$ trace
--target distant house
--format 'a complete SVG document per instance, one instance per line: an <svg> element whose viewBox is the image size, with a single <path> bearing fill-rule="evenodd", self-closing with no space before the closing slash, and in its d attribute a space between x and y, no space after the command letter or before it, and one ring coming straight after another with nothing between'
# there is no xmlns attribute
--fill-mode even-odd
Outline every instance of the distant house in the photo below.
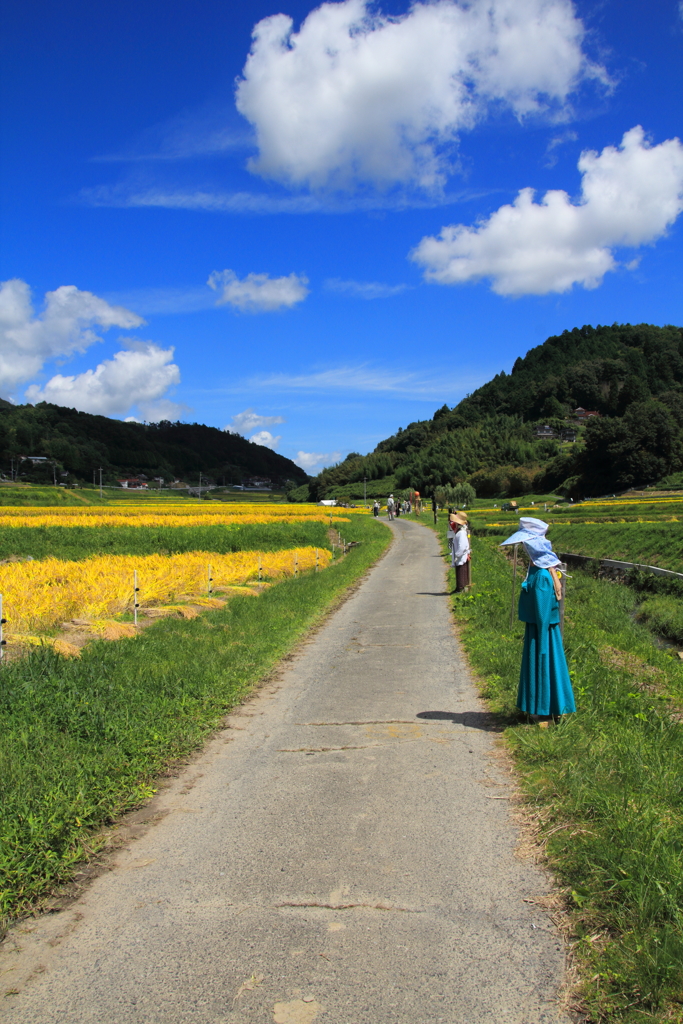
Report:
<svg viewBox="0 0 683 1024"><path fill-rule="evenodd" d="M258 477L249 477L246 481L246 486L251 489L265 489L270 490L272 487L272 482L270 478Z"/></svg>
<svg viewBox="0 0 683 1024"><path fill-rule="evenodd" d="M48 457L26 456L24 461L30 461L34 465L39 465L47 463L51 461Z"/></svg>
<svg viewBox="0 0 683 1024"><path fill-rule="evenodd" d="M557 437L557 433L553 428L546 424L542 426L537 426L534 430L534 438L548 438L552 439Z"/></svg>
<svg viewBox="0 0 683 1024"><path fill-rule="evenodd" d="M596 411L587 410L581 407L577 407L574 411L573 417L580 423L585 422L590 418L599 417L600 413Z"/></svg>
<svg viewBox="0 0 683 1024"><path fill-rule="evenodd" d="M573 428L563 428L560 433L560 437L562 441L571 442L575 442L577 437L577 430Z"/></svg>
<svg viewBox="0 0 683 1024"><path fill-rule="evenodd" d="M126 489L149 489L146 480L144 481L138 477L130 478L117 479L120 486Z"/></svg>

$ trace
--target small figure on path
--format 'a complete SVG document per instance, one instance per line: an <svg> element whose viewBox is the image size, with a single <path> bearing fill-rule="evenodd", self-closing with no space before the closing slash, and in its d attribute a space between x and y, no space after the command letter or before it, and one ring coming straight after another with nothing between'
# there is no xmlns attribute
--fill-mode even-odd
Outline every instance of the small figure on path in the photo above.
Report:
<svg viewBox="0 0 683 1024"><path fill-rule="evenodd" d="M517 705L521 711L542 719L550 719L576 710L575 702L566 660L560 626L560 607L561 585L556 569L560 562L545 534L549 525L538 519L523 517L520 521L520 527L503 545L522 543L530 561L528 573L523 583L519 603L519 619L526 623Z"/></svg>
<svg viewBox="0 0 683 1024"><path fill-rule="evenodd" d="M376 499L373 505L373 515L376 519L379 515L380 507L379 503Z"/></svg>
<svg viewBox="0 0 683 1024"><path fill-rule="evenodd" d="M462 511L449 515L449 524L454 534L452 544L452 561L456 574L456 593L461 592L470 585L470 559L471 555L469 538L467 530L467 517Z"/></svg>
<svg viewBox="0 0 683 1024"><path fill-rule="evenodd" d="M387 511L389 520L393 520L394 516L395 503L394 498L392 493L387 500Z"/></svg>

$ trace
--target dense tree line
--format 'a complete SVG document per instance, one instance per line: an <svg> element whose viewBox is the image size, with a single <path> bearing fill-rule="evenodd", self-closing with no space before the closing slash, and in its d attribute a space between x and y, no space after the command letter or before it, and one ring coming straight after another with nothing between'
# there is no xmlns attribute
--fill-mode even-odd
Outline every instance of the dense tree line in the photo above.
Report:
<svg viewBox="0 0 683 1024"><path fill-rule="evenodd" d="M336 489L360 480L386 480L398 487L416 487L426 494L443 485L469 481L481 496L520 494L530 490L563 489L566 494L594 494L652 482L683 469L683 329L673 326L618 325L576 328L553 337L516 360L510 374L502 372L452 408L444 404L431 419L412 423L380 443L366 458L354 453L343 462L322 472L310 485L313 498L332 496ZM557 440L537 439L533 427L548 423L558 431L570 425L573 412L578 406L601 414L581 429L576 444L560 446Z"/></svg>
<svg viewBox="0 0 683 1024"><path fill-rule="evenodd" d="M15 406L3 401L0 405L0 468L8 476L13 462L25 479L37 482L51 482L53 478L53 463L58 473L66 472L68 481L92 481L93 469L103 468L105 481L112 482L117 478L143 474L149 478L160 476L167 480L184 479L197 484L199 472L217 482L239 483L242 477L265 476L282 486L287 480L302 484L308 476L290 460L263 446L257 445L240 436L198 424L172 423L142 424L111 419L49 404ZM50 460L50 465L34 466L25 459L29 456L43 456Z"/></svg>

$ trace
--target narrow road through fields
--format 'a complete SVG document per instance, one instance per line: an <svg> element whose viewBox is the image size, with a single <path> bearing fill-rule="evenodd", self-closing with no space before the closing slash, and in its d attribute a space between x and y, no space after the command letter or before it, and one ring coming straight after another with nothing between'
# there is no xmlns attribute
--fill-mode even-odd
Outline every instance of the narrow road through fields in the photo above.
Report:
<svg viewBox="0 0 683 1024"><path fill-rule="evenodd" d="M392 547L350 598L260 692L239 709L196 761L154 801L161 820L117 855L112 870L100 876L71 908L15 928L0 959L0 991L18 990L0 1001L0 1020L36 1024L388 1024L548 1024L567 1020L554 1003L565 963L561 941L550 920L533 901L547 892L547 881L536 867L515 857L516 831L509 814L509 779L491 755L495 739L464 664L450 619L443 560L432 531L399 519Z"/></svg>

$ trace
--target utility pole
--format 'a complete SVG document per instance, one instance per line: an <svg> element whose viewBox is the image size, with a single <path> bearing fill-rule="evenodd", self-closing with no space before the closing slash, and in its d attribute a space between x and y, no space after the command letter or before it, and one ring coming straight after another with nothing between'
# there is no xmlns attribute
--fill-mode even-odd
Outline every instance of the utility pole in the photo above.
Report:
<svg viewBox="0 0 683 1024"><path fill-rule="evenodd" d="M201 499L202 476L202 475L201 471L199 474L199 483L198 494L198 498Z"/></svg>
<svg viewBox="0 0 683 1024"><path fill-rule="evenodd" d="M368 477L364 476L364 505L367 501L367 487L366 489L367 478Z"/></svg>
<svg viewBox="0 0 683 1024"><path fill-rule="evenodd" d="M54 460L52 461L53 475L53 482L55 487L57 486L56 473L56 464Z"/></svg>
<svg viewBox="0 0 683 1024"><path fill-rule="evenodd" d="M99 493L101 500L103 496L103 488L102 475L103 471L101 467L99 469Z"/></svg>

